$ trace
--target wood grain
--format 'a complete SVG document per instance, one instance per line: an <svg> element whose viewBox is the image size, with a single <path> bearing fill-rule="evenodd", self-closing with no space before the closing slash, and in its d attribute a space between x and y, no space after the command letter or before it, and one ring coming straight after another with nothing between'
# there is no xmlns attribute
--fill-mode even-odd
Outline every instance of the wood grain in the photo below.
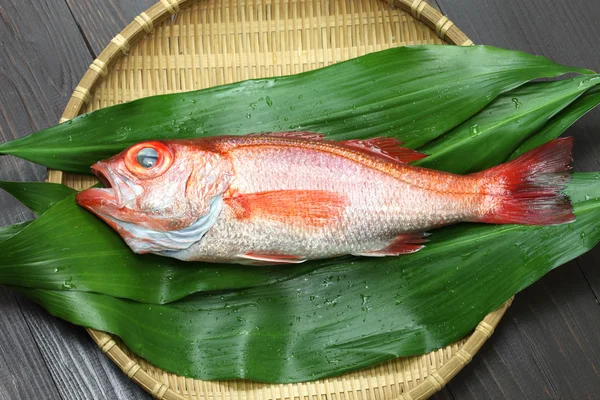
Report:
<svg viewBox="0 0 600 400"><path fill-rule="evenodd" d="M25 318L36 322L31 328L38 345L42 350L46 363L63 399L125 400L136 399L150 399L151 397L125 375L93 342L85 330L61 320L47 317L47 312L37 305L28 301L21 306Z"/></svg>
<svg viewBox="0 0 600 400"><path fill-rule="evenodd" d="M570 263L553 272L518 296L491 339L474 359L448 386L456 399L500 399L509 398L556 399L595 398L599 386L598 373L600 344L597 338L600 333L600 311L577 266ZM555 290L558 284L563 290Z"/></svg>
<svg viewBox="0 0 600 400"><path fill-rule="evenodd" d="M596 248L580 257L577 261L577 263L583 272L587 282L592 292L597 303L600 304L600 268L597 267L600 265L600 250L597 246Z"/></svg>
<svg viewBox="0 0 600 400"><path fill-rule="evenodd" d="M127 25L138 15L153 5L159 0L130 0L126 1L120 0L66 0L69 7L84 37L93 53L97 55L108 45L111 39Z"/></svg>
<svg viewBox="0 0 600 400"><path fill-rule="evenodd" d="M61 399L51 375L45 365L41 354L22 314L13 293L6 288L0 288L0 345L0 400L27 399Z"/></svg>
<svg viewBox="0 0 600 400"><path fill-rule="evenodd" d="M456 400L456 399L453 395L448 387L446 386L439 392L433 395L430 399L433 400Z"/></svg>

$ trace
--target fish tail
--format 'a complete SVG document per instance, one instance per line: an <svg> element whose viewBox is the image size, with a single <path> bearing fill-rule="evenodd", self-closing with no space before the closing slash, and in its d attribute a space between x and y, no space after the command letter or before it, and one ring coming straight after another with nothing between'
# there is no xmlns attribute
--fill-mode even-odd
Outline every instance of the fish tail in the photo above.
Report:
<svg viewBox="0 0 600 400"><path fill-rule="evenodd" d="M555 140L530 151L509 162L479 173L482 179L486 194L481 217L478 222L501 224L552 225L567 223L575 220L570 200L562 191L569 182L571 178L573 138L568 137Z"/></svg>

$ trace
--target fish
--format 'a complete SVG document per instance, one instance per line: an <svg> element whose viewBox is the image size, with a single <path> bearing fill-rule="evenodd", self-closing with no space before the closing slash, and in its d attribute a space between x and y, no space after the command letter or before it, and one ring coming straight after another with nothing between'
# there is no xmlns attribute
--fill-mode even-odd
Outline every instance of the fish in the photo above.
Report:
<svg viewBox="0 0 600 400"><path fill-rule="evenodd" d="M265 265L290 264L349 255L368 257L400 256L416 252L426 246L431 229L462 222L498 224L551 225L573 222L575 218L569 198L562 191L571 179L573 138L559 138L532 150L511 161L480 172L459 175L411 165L426 155L405 147L395 138L378 137L364 140L333 141L313 132L280 132L235 136L221 136L184 140L141 142L108 159L94 164L90 169L106 187L87 189L77 194L76 201L115 229L136 254L152 253L187 261Z"/></svg>

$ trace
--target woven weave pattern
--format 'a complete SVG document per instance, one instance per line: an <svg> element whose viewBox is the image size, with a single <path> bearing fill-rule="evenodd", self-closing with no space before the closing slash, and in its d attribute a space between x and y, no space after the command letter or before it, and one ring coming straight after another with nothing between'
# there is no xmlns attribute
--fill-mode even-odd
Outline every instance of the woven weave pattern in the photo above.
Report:
<svg viewBox="0 0 600 400"><path fill-rule="evenodd" d="M442 44L444 38L454 44L471 45L471 41L450 21L422 0L395 0L394 5L406 11L395 8L379 0L162 0L153 7L136 17L131 24L115 37L90 68L74 92L63 117L63 122L78 114L147 96L200 89L247 79L293 74L321 67L369 53L397 46L419 44ZM89 330L90 334L100 347L124 372L157 398L168 399L288 399L292 400L343 399L424 399L435 393L467 363L490 335L508 305L489 315L477 328L471 337L446 348L423 356L394 360L369 369L326 380L301 384L271 385L242 381L210 382L188 379L164 372L134 355L118 340L105 333ZM49 171L49 181L65 183L77 189L84 189L95 183L94 178Z"/></svg>
<svg viewBox="0 0 600 400"><path fill-rule="evenodd" d="M171 20L160 25L115 65L112 73L97 89L88 111L116 103L154 94L197 89L248 79L293 74L318 68L369 53L403 45L443 43L436 34L406 13L397 10L378 0L354 1L350 0L320 1L231 1L210 0L193 4Z"/></svg>

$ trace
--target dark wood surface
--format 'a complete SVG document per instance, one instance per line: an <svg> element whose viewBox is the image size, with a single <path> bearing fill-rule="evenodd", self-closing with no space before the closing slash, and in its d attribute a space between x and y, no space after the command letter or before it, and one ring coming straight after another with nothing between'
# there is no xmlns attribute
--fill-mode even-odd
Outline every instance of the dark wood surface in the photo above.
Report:
<svg viewBox="0 0 600 400"><path fill-rule="evenodd" d="M496 332L476 357L435 399L600 399L600 308L598 302L600 291L600 247L549 274L517 297ZM0 0L0 142L23 136L56 123L73 89L93 59L119 30L143 10L153 4L155 0ZM117 369L97 348L83 330L50 316L37 306L11 290L0 287L0 399L144 399L151 398ZM437 0L437 5L476 42L521 50L550 57L556 61L600 70L600 3L596 0ZM576 140L576 169L585 171L600 170L600 110L594 110L568 131ZM44 169L16 158L0 157L0 180L42 180L45 175ZM31 214L6 194L0 192L0 226L30 219Z"/></svg>

